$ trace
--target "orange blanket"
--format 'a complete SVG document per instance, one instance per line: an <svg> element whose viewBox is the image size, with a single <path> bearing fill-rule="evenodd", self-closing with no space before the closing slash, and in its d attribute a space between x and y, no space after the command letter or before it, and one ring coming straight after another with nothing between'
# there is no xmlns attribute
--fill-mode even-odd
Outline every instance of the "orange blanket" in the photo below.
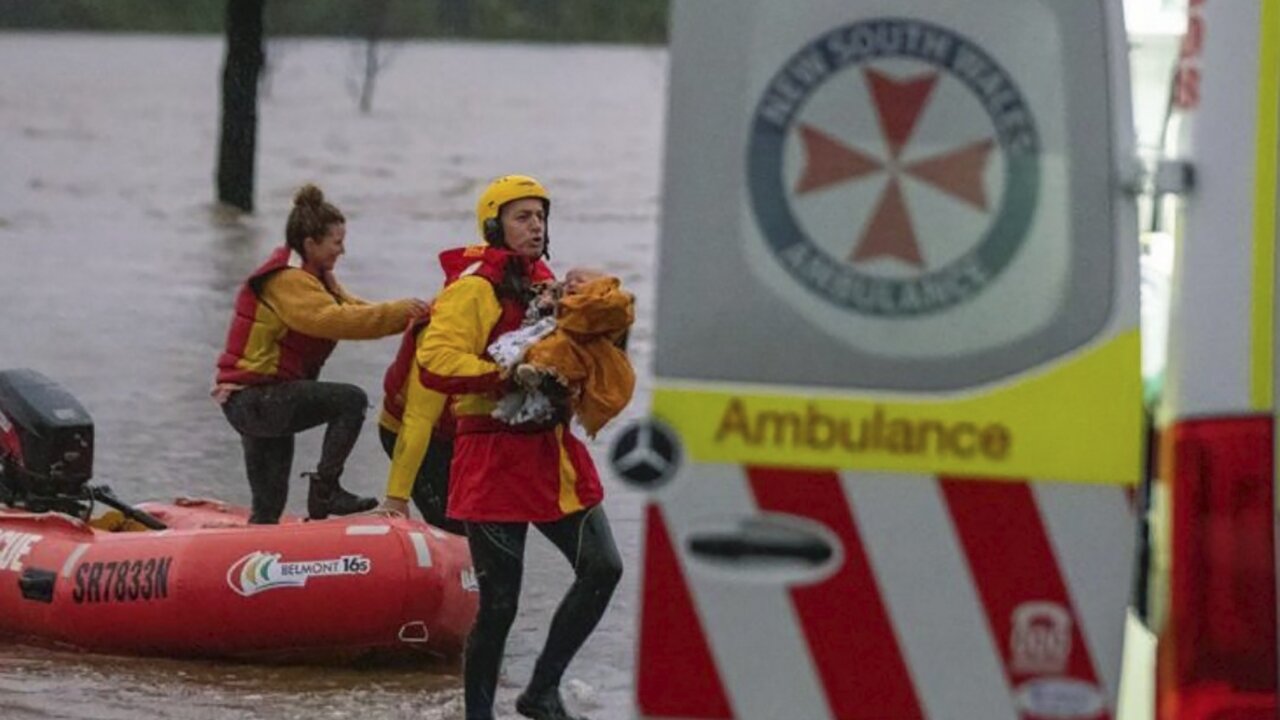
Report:
<svg viewBox="0 0 1280 720"><path fill-rule="evenodd" d="M617 344L634 322L634 298L620 288L620 281L613 277L604 277L586 283L576 293L565 295L559 302L556 331L531 346L523 360L538 369L552 374L571 391L573 411L588 434L594 436L604 424L618 415L631 399L635 384L635 374L624 351Z"/></svg>

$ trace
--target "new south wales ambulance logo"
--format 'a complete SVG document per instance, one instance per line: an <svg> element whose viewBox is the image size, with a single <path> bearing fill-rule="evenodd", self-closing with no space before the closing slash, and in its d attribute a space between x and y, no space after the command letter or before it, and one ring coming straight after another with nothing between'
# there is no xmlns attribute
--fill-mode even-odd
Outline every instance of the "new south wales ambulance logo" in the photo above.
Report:
<svg viewBox="0 0 1280 720"><path fill-rule="evenodd" d="M1010 76L981 46L952 30L914 19L883 18L855 22L821 35L795 53L769 81L755 108L748 148L748 188L755 217L772 257L802 286L837 307L867 316L906 317L935 314L977 296L1005 270L1025 240L1035 211L1040 182L1040 143L1032 111Z"/></svg>

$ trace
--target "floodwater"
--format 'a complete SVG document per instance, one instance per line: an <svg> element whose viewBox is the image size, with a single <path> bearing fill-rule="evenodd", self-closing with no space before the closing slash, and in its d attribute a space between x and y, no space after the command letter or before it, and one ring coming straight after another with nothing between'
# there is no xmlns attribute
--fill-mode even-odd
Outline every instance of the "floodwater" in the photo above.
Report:
<svg viewBox="0 0 1280 720"><path fill-rule="evenodd" d="M610 477L603 457L617 428L648 410L654 259L667 58L664 49L443 43L390 44L369 115L357 110L360 47L355 42L283 40L270 44L271 65L259 110L256 214L238 217L213 205L222 47L220 38L0 34L0 252L0 368L35 367L67 388L95 418L95 479L130 501L199 494L247 504L239 441L207 394L237 285L282 239L285 218L297 186L314 180L348 216L347 253L337 270L348 289L369 299L433 295L442 280L434 256L447 247L475 241L473 202L489 178L516 171L539 176L555 196L550 232L553 268L591 265L619 275L639 300L631 348L640 383L632 407L591 445L606 481L607 507L627 568L614 603L566 676L569 705L597 719L630 716L641 498ZM459 668L373 669L299 668L98 656L0 644L0 718L459 718L462 710ZM499 714L514 716L512 704L531 669L553 610L572 574L548 542L531 538L520 615L512 633L498 699ZM358 383L379 403L381 376L397 340L341 343L323 377ZM343 483L365 494L381 494L387 470L371 414ZM320 432L310 431L298 442L295 475L318 458ZM288 510L302 512L306 494L300 481L293 486Z"/></svg>

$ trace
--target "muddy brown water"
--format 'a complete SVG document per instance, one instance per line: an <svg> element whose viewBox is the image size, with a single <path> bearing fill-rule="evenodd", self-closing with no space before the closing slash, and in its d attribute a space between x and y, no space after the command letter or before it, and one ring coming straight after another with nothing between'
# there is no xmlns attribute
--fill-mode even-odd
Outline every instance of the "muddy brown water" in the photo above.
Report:
<svg viewBox="0 0 1280 720"><path fill-rule="evenodd" d="M359 76L357 44L328 40L276 40L259 113L257 213L238 217L212 205L222 41L209 37L0 34L0 162L0 368L35 367L70 390L93 416L96 428L95 476L128 501L203 494L242 504L249 500L237 438L207 396L236 286L281 239L292 192L303 182L316 181L348 216L347 253L337 273L351 291L372 299L431 295L441 284L435 253L473 240L472 203L489 178L512 171L537 175L553 192L551 264L559 271L585 264L619 275L640 301L630 350L640 378L635 402L590 445L606 477L607 506L627 569L614 604L567 674L566 693L572 706L596 719L630 717L642 497L614 481L603 460L612 436L627 420L647 412L666 55L663 49L449 43L393 43L369 115L359 114L351 85ZM0 718L460 718L462 709L458 668L309 668L108 656L0 643ZM571 572L548 542L531 539L520 617L512 633L497 704L508 716ZM381 373L395 349L395 339L339 345L323 376L358 383L378 402ZM368 495L381 492L387 471L371 415L348 467L346 484ZM312 430L298 442L295 474L318 455L319 433ZM288 507L302 512L306 494L298 481Z"/></svg>

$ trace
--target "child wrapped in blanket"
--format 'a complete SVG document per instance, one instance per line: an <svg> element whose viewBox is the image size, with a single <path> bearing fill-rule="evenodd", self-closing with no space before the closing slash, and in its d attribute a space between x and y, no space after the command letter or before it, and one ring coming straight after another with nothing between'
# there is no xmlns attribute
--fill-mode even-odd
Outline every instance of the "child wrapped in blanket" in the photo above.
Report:
<svg viewBox="0 0 1280 720"><path fill-rule="evenodd" d="M594 270L576 268L568 272L563 283L537 287L539 294L531 304L524 327L498 337L488 349L490 355L515 381L515 388L501 399L492 416L512 424L553 421L559 405L567 405L589 436L593 436L631 401L636 378L623 347L634 318L634 297L621 289L619 279Z"/></svg>

